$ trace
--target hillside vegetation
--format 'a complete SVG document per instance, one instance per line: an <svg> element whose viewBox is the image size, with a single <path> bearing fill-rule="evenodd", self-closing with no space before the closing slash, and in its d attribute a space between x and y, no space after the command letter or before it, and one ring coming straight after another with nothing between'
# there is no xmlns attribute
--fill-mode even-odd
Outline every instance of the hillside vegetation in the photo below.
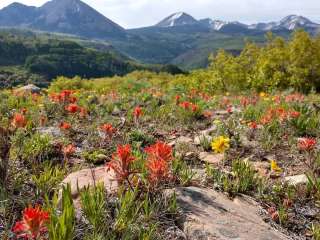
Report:
<svg viewBox="0 0 320 240"><path fill-rule="evenodd" d="M303 31L296 31L288 42L283 38L269 34L267 43L263 45L248 42L240 55L235 56L221 49L216 55L212 55L210 66L205 70L195 71L191 73L190 78L195 79L199 89L231 91L236 91L250 89L259 90L286 89L291 88L303 92L316 91L320 91L320 37L313 38L307 33ZM184 83L188 84L189 80Z"/></svg>
<svg viewBox="0 0 320 240"><path fill-rule="evenodd" d="M58 76L65 76L69 77L80 76L86 78L120 75L124 75L135 70L140 70L147 69L153 71L171 71L181 73L179 69L172 66L148 65L139 64L117 52L106 44L93 41L88 41L60 36L61 37L42 34L35 34L31 32L21 32L3 31L0 35L0 87L13 86L20 83L33 82L43 87L54 78Z"/></svg>

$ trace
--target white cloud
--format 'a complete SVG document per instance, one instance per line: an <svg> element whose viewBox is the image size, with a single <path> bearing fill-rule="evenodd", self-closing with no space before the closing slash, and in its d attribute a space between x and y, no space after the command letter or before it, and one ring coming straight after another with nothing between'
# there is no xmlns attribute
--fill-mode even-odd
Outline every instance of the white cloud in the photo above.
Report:
<svg viewBox="0 0 320 240"><path fill-rule="evenodd" d="M152 25L156 23L173 12L184 11L192 15L196 18L204 18L209 17L214 19L231 20L236 20L246 22L256 22L263 21L278 20L290 14L297 14L307 16L312 20L320 22L320 15L319 17L320 7L319 0L270 0L266 1L256 0L82 0L95 8L106 16L124 27L138 27ZM19 2L29 5L41 6L47 0L16 0ZM13 2L9 0L1 0L0 7L3 7Z"/></svg>

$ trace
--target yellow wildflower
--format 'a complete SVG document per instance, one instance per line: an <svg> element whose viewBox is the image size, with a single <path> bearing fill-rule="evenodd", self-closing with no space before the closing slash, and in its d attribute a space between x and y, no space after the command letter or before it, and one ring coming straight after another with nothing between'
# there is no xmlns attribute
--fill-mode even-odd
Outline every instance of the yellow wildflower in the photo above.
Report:
<svg viewBox="0 0 320 240"><path fill-rule="evenodd" d="M278 172L282 172L282 169L280 168L275 160L271 160L271 171Z"/></svg>
<svg viewBox="0 0 320 240"><path fill-rule="evenodd" d="M268 95L264 92L260 92L260 97L263 98L267 96Z"/></svg>
<svg viewBox="0 0 320 240"><path fill-rule="evenodd" d="M230 148L230 139L226 137L222 136L216 138L212 141L211 145L212 149L215 153L223 153Z"/></svg>
<svg viewBox="0 0 320 240"><path fill-rule="evenodd" d="M218 125L222 122L218 119L217 119L212 122L216 125Z"/></svg>

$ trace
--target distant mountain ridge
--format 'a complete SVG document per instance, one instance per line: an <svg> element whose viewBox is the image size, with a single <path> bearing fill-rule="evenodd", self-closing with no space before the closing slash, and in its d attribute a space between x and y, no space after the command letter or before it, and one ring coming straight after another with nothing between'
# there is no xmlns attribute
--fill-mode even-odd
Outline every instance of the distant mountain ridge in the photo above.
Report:
<svg viewBox="0 0 320 240"><path fill-rule="evenodd" d="M53 32L57 32L77 35L92 38L119 37L125 35L125 30L120 26L104 16L85 3L79 0L52 0L39 7L28 6L18 3L13 3L6 7L0 10L0 26L9 27L18 27Z"/></svg>
<svg viewBox="0 0 320 240"><path fill-rule="evenodd" d="M296 15L290 15L277 22L262 23L252 24L248 25L240 22L235 21L231 22L219 20L213 20L209 18L197 20L190 15L181 11L180 13L175 13L171 15L154 26L157 27L174 27L184 25L201 25L206 27L212 30L225 32L227 30L232 32L232 28L235 31L255 30L262 31L274 31L285 30L292 31L301 28L307 30L315 30L320 28L320 24L315 23L305 17Z"/></svg>
<svg viewBox="0 0 320 240"><path fill-rule="evenodd" d="M105 39L115 37L126 37L127 31L116 23L112 21L85 3L80 0L52 0L39 7L29 6L15 2L0 10L0 27L11 27L28 28L36 30L71 34L91 38L98 38ZM247 24L235 21L230 21L214 20L210 18L197 20L189 14L184 12L178 12L170 15L152 27L169 28L183 26L188 26L205 28L210 31L217 31L228 34L247 33L258 31L292 31L301 28L313 33L318 33L320 30L320 24L313 22L305 17L297 15L290 15L279 21L269 22L265 23Z"/></svg>

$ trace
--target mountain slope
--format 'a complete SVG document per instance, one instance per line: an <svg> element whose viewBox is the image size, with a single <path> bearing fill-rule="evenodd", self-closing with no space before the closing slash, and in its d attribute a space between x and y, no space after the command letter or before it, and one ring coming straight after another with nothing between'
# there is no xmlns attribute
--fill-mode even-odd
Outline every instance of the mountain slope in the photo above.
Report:
<svg viewBox="0 0 320 240"><path fill-rule="evenodd" d="M79 0L53 0L46 3L39 8L26 6L22 4L15 3L10 5L7 7L0 10L0 26L13 27L26 27L37 30L71 34L91 38L99 38L122 37L126 34L124 29L92 8L90 6Z"/></svg>
<svg viewBox="0 0 320 240"><path fill-rule="evenodd" d="M124 35L124 29L101 14L86 4L79 0L53 0L41 6L39 10L41 14L39 16L32 24L33 28L49 31L67 33L88 37L98 38L102 38L105 36L117 36Z"/></svg>
<svg viewBox="0 0 320 240"><path fill-rule="evenodd" d="M33 19L37 17L37 8L35 7L26 6L26 5L19 3L13 3L0 10L0 26L15 27L19 26L23 26L28 27L29 25L33 20Z"/></svg>

